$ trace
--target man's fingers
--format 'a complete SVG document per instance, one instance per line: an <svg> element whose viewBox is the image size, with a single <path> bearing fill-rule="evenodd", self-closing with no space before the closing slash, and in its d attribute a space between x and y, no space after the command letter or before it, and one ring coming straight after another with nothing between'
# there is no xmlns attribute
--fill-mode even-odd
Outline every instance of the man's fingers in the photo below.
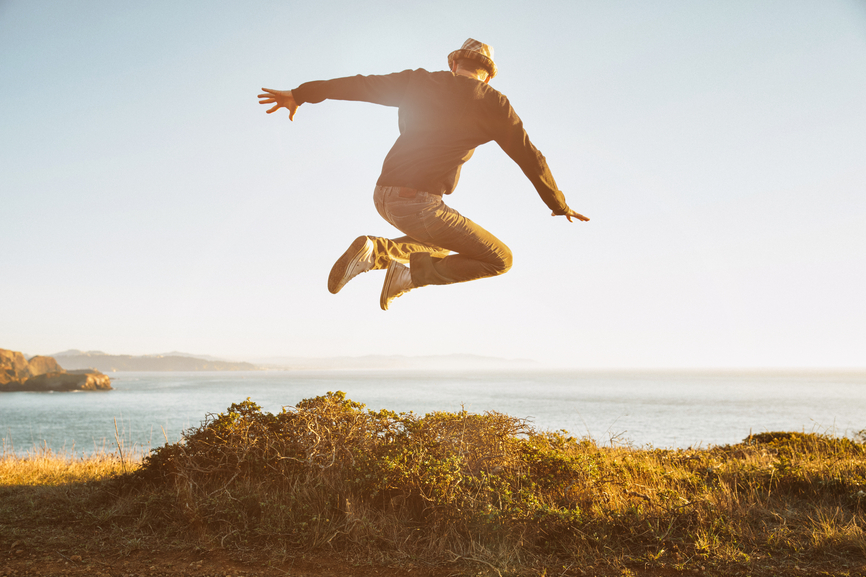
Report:
<svg viewBox="0 0 866 577"><path fill-rule="evenodd" d="M275 105L266 111L269 115L281 108L286 108L289 113L289 119L293 120L296 112L299 106L294 100L293 95L291 91L284 91L269 89L264 87L260 89L265 92L258 95L259 100L259 104L269 105L271 104Z"/></svg>
<svg viewBox="0 0 866 577"><path fill-rule="evenodd" d="M572 210L562 216L565 216L569 222L573 222L572 218L578 219L582 221L589 221L589 218L577 213ZM556 212L552 212L550 216L557 216Z"/></svg>

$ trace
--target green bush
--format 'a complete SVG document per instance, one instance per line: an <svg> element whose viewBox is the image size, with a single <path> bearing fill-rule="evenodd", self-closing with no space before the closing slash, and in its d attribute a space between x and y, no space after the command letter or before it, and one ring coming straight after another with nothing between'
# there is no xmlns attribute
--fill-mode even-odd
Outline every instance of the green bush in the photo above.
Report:
<svg viewBox="0 0 866 577"><path fill-rule="evenodd" d="M249 399L187 431L180 442L155 449L136 472L123 478L122 484L140 491L154 487L171 493L174 505L166 516L189 528L199 541L242 550L266 544L274 551L301 552L323 548L366 559L406 557L438 562L462 557L498 567L562 566L586 563L694 567L706 562L737 564L763 548L809 550L825 556L839 542L849 550L866 551L866 541L858 531L863 503L864 451L860 442L813 434L771 433L751 436L741 444L700 450L641 450L619 447L602 448L589 439L577 439L564 432L539 432L521 419L497 413L438 412L424 415L369 410L338 392L303 401L276 414L265 413ZM801 532L789 532L792 512L809 507L828 537L819 540L805 520Z"/></svg>

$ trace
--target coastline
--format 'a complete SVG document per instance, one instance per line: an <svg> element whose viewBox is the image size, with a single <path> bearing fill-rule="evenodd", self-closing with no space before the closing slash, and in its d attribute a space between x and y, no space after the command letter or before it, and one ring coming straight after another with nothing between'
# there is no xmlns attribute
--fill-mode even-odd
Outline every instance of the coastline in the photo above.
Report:
<svg viewBox="0 0 866 577"><path fill-rule="evenodd" d="M863 443L817 434L776 432L752 436L738 444L721 447L671 450L601 446L588 440L537 431L521 420L498 414L441 413L422 417L384 412L365 416L357 405L339 393L304 401L292 412L270 417L249 401L236 404L187 433L182 444L167 445L142 462L123 450L82 459L45 452L0 458L0 529L14 545L0 559L20 573L88 575L107 570L128 575L201 575L224 574L272 576L300 571L313 577L337 574L351 576L537 575L635 577L681 574L717 576L861 575L866 569L866 535L860 525L865 498L866 450ZM404 435L379 435L379 431L405 431Z"/></svg>
<svg viewBox="0 0 866 577"><path fill-rule="evenodd" d="M567 370L479 371L334 370L219 372L113 372L113 391L107 395L61 396L36 393L10 393L4 396L5 426L0 434L20 452L45 443L56 450L73 446L88 453L94 447L114 444L115 419L128 446L151 447L178 439L182 431L198 424L205 413L216 413L248 397L272 413L328 391L342 390L369 408L417 412L468 410L475 413L495 411L528 419L536 427L591 437L600 443L679 448L737 443L752 433L779 430L828 433L852 438L866 427L866 374L845 372L780 374L684 372L592 372Z"/></svg>

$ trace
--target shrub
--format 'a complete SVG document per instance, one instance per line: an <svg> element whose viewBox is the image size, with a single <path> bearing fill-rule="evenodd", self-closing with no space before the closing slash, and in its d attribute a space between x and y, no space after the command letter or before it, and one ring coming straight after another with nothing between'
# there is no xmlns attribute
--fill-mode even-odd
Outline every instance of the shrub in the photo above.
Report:
<svg viewBox="0 0 866 577"><path fill-rule="evenodd" d="M585 564L637 563L647 566L699 567L706 562L738 564L760 551L797 550L828 556L836 545L862 553L861 510L866 462L862 443L815 434L771 433L751 436L741 444L700 450L668 450L603 447L563 432L539 432L523 420L497 413L440 412L424 415L369 410L338 392L303 401L276 414L265 413L249 399L187 431L181 441L152 451L137 472L123 477L120 484L143 492L154 486L171 494L173 518L203 542L243 551L267 544L271 550L292 554L324 548L367 560L413 557L431 562L464 558L499 568Z"/></svg>

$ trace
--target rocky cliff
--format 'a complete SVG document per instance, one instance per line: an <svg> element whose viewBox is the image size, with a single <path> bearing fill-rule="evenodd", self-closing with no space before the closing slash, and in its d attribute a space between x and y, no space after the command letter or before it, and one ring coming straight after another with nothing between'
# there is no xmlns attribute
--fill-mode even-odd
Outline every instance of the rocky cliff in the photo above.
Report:
<svg viewBox="0 0 866 577"><path fill-rule="evenodd" d="M106 390L112 389L109 377L95 370L65 371L52 357L38 356L34 357L28 361L21 352L0 349L0 392L23 391L66 391L81 390L85 391Z"/></svg>
<svg viewBox="0 0 866 577"><path fill-rule="evenodd" d="M0 386L14 381L25 380L33 375L30 368L27 360L22 353L3 349L0 349Z"/></svg>
<svg viewBox="0 0 866 577"><path fill-rule="evenodd" d="M57 372L65 372L64 370L53 357L45 356L36 356L29 359L28 364L33 375L34 376Z"/></svg>

